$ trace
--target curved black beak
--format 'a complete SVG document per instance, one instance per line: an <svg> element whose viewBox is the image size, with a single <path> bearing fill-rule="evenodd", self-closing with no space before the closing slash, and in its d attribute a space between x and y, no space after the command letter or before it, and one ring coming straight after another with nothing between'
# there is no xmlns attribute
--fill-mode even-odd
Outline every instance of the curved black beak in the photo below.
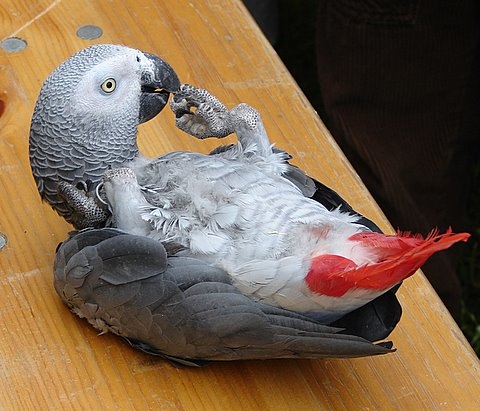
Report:
<svg viewBox="0 0 480 411"><path fill-rule="evenodd" d="M169 64L159 57L144 51L143 53L151 63L148 68L144 69L141 78L142 91L140 100L139 123L143 123L151 119L161 112L167 103L170 93L174 93L178 91L180 86L180 82L177 75L173 69Z"/></svg>

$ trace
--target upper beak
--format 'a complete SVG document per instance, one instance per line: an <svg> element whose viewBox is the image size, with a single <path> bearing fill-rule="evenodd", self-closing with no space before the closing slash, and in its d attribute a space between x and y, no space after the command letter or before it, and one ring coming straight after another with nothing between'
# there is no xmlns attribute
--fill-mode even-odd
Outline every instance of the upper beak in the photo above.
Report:
<svg viewBox="0 0 480 411"><path fill-rule="evenodd" d="M167 103L170 93L174 93L178 91L180 86L180 82L177 75L171 66L159 57L149 53L142 52L152 64L143 71L141 79L142 92L140 99L139 123L143 123L151 119L161 112Z"/></svg>

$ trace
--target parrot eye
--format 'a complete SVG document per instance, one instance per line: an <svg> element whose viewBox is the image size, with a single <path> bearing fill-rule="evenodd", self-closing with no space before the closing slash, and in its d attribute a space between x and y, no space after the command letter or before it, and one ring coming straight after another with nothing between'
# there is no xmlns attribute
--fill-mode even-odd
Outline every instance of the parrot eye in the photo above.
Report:
<svg viewBox="0 0 480 411"><path fill-rule="evenodd" d="M107 78L101 85L101 89L106 93L112 93L116 88L116 83L115 79L111 78Z"/></svg>

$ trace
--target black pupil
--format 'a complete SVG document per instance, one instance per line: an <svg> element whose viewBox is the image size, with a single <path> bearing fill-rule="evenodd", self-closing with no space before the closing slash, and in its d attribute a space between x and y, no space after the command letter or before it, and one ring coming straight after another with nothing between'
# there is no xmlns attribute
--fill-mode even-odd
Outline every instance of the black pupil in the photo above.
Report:
<svg viewBox="0 0 480 411"><path fill-rule="evenodd" d="M110 89L114 86L113 85L112 81L108 81L106 84L106 88L109 89Z"/></svg>

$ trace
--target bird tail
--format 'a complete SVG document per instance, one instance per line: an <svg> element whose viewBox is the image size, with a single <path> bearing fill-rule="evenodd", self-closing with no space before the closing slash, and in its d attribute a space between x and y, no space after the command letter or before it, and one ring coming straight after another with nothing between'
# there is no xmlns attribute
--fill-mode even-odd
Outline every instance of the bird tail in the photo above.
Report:
<svg viewBox="0 0 480 411"><path fill-rule="evenodd" d="M397 235L386 235L374 232L362 232L353 235L348 239L374 251L377 256L377 261L369 264L359 266L350 259L340 256L328 254L314 257L309 271L305 279L308 286L313 292L334 297L339 297L351 289L385 290L415 273L415 271L423 265L430 256L437 252L448 248L459 241L466 241L471 235L467 233L452 233L450 228L443 235L434 230L424 239L419 235L412 235L398 232Z"/></svg>

